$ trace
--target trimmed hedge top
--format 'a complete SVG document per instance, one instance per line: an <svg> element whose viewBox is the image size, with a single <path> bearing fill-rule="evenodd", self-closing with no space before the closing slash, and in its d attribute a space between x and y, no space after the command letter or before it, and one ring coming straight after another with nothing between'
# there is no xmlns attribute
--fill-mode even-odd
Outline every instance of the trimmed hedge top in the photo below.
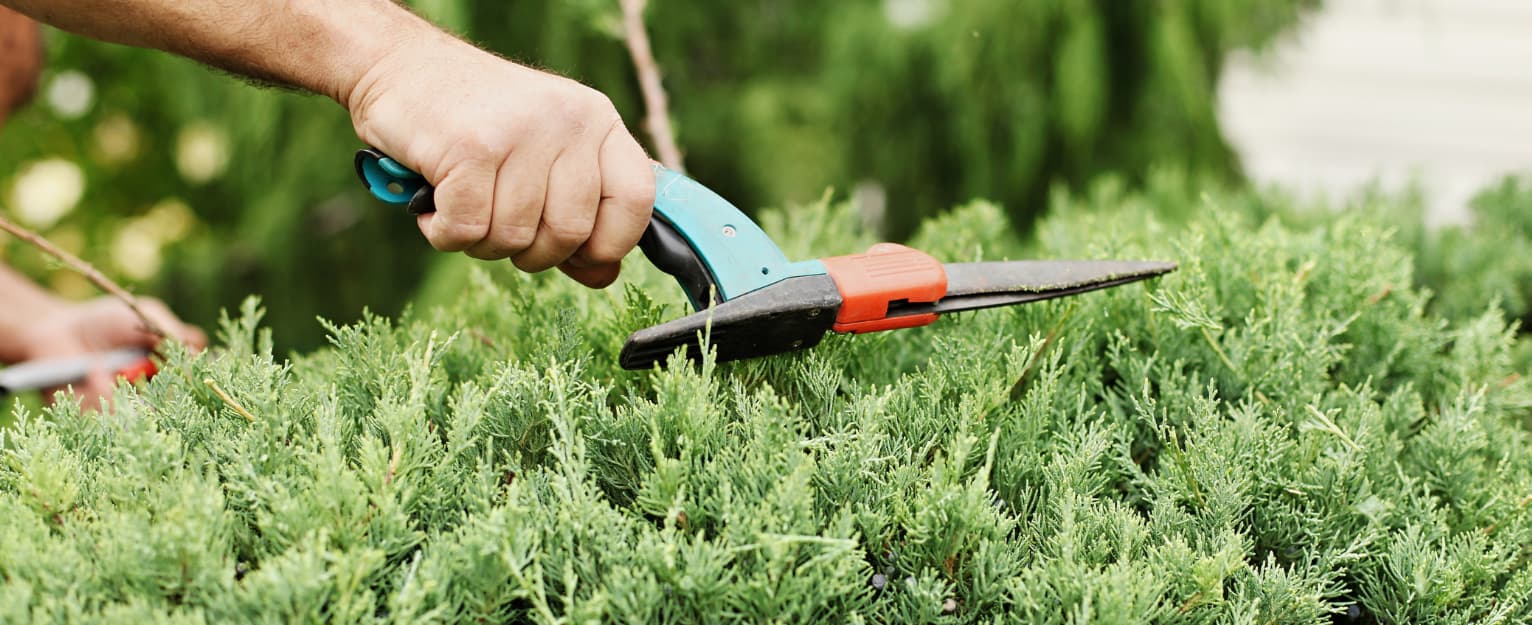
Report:
<svg viewBox="0 0 1532 625"><path fill-rule="evenodd" d="M1054 302L960 315L919 330L833 339L805 355L624 373L614 357L628 331L682 312L679 289L635 261L628 290L584 291L564 280L480 272L447 308L331 329L333 348L286 363L273 357L253 302L221 329L222 348L200 356L175 355L151 385L121 395L113 415L81 415L66 402L42 415L21 413L0 444L0 621L446 623L984 622L1438 623L1532 619L1532 459L1526 422L1532 394L1517 370L1515 331L1482 291L1478 312L1449 322L1426 311L1430 295L1414 286L1412 257L1378 211L1296 216L1272 195L1216 194L1196 200L1185 182L1159 180L1135 197L1104 184L1087 198L1058 198L1033 243L1015 241L998 208L980 202L928 223L913 243L942 258L1105 257L1178 259L1182 270L1157 281ZM869 243L846 209L819 206L764 221L795 258L858 251Z"/></svg>

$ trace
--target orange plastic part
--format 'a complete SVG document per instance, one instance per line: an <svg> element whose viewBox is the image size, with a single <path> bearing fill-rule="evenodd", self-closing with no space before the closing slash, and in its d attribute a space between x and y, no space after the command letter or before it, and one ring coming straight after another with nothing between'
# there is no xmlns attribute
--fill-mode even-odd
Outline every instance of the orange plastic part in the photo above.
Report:
<svg viewBox="0 0 1532 625"><path fill-rule="evenodd" d="M922 326L934 322L938 316L934 313L887 318L890 304L896 302L929 303L939 301L947 292L947 278L942 264L929 254L899 244L881 243L871 247L867 253L821 259L844 299L832 329L842 333L862 333Z"/></svg>
<svg viewBox="0 0 1532 625"><path fill-rule="evenodd" d="M117 377L132 382L146 381L154 376L158 371L154 362L150 358L145 358L115 372Z"/></svg>

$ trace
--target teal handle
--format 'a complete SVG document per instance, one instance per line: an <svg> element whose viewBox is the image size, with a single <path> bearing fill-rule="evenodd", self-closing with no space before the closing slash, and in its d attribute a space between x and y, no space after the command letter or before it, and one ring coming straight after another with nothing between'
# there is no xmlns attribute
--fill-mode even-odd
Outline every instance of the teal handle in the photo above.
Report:
<svg viewBox="0 0 1532 625"><path fill-rule="evenodd" d="M757 224L731 203L698 182L655 163L656 196L653 206L656 219L680 235L693 254L705 267L711 288L718 290L713 297L697 292L680 273L662 265L663 269L676 276L696 307L701 308L710 300L726 301L792 277L826 274L826 268L817 260L791 262ZM433 188L422 176L375 149L368 148L358 151L355 165L359 176L374 197L393 205L407 205L414 215L435 212ZM646 257L657 261L658 253L645 248Z"/></svg>
<svg viewBox="0 0 1532 625"><path fill-rule="evenodd" d="M688 242L712 273L724 302L791 277L826 274L825 266L818 260L791 262L760 227L740 210L707 187L684 175L655 164L656 192L654 211L672 225Z"/></svg>

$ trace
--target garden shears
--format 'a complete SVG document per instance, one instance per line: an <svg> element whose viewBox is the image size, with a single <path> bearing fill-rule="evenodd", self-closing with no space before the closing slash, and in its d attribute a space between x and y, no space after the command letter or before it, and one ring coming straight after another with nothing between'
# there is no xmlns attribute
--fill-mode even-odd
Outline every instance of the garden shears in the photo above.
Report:
<svg viewBox="0 0 1532 625"><path fill-rule="evenodd" d="M1154 261L1088 260L1074 261L1032 260L944 264L924 252L894 243L879 243L863 254L791 262L763 230L735 206L696 181L656 163L656 194L651 221L638 246L653 265L676 279L696 312L631 334L618 357L623 368L642 369L661 363L678 348L696 360L711 346L719 362L746 359L811 348L828 333L861 333L925 326L942 314L1032 302L1085 293L1147 279L1176 270L1175 263ZM354 164L358 175L374 197L418 215L434 212L434 189L423 177L373 148L358 151Z"/></svg>
<svg viewBox="0 0 1532 625"><path fill-rule="evenodd" d="M13 393L46 390L83 382L92 371L100 370L111 373L114 377L135 381L152 377L158 371L147 350L129 348L72 357L30 361L0 369L0 397Z"/></svg>

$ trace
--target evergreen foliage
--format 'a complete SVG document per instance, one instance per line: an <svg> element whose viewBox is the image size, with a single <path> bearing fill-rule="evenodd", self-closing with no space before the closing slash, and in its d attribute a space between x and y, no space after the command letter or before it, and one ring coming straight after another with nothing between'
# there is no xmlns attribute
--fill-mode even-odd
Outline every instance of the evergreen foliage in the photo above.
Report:
<svg viewBox="0 0 1532 625"><path fill-rule="evenodd" d="M1525 321L1532 320L1532 238L1532 178L1508 178L1481 192L1471 201L1473 222L1469 225L1448 227L1437 233L1422 233L1417 235L1421 248L1423 280L1438 292L1438 307L1445 315L1460 318L1472 314L1471 309L1487 294L1494 295L1511 316Z"/></svg>
<svg viewBox="0 0 1532 625"><path fill-rule="evenodd" d="M1392 239L1394 224L1367 211L1288 218L1280 197L1211 191L1175 177L1156 177L1142 195L1105 182L1083 195L1058 194L1032 240L1020 241L997 206L978 201L923 226L914 243L944 258L1107 257L1178 259L1181 270L1157 281L1064 300L949 317L925 329L834 339L804 355L638 372L616 370L615 355L627 331L682 312L680 292L662 276L634 262L626 290L587 291L555 277L478 272L449 307L329 328L331 347L289 362L275 356L255 302L221 325L219 349L200 356L172 354L166 371L104 416L82 415L68 405L18 415L0 451L0 622L215 622L1028 623L1421 623L1524 622L1532 617L1532 451L1527 430L1532 391L1513 366L1514 327L1490 301L1495 287L1463 288L1450 321L1430 311L1407 245ZM844 205L762 219L794 257L857 251L873 240ZM1526 202L1525 186L1510 183L1481 202Z"/></svg>

